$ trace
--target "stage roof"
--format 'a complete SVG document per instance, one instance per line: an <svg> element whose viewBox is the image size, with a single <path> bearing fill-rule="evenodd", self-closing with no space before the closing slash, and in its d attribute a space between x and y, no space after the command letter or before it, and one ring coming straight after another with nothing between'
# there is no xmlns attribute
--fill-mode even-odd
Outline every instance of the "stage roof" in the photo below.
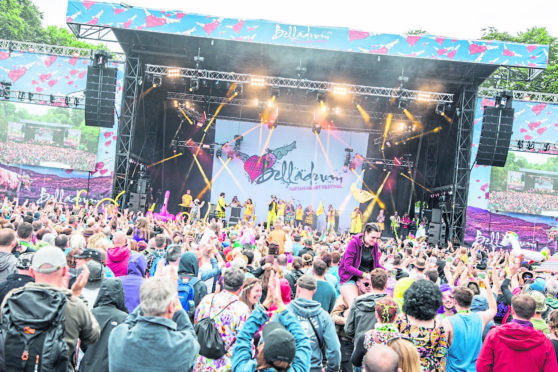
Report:
<svg viewBox="0 0 558 372"><path fill-rule="evenodd" d="M195 67L194 57L200 54L204 59L199 69L265 75L393 88L399 86L398 77L408 77L405 88L425 91L455 93L464 85L477 86L495 71L498 66L510 66L536 70L546 68L549 49L548 45L528 45L495 41L479 41L461 40L429 35L407 35L377 34L345 28L299 26L260 20L241 20L185 13L181 11L156 10L133 7L122 4L88 1L68 0L67 23L75 34L83 38L102 38L112 32L126 53L140 53L145 64L187 67ZM300 76L298 66L304 67L306 72Z"/></svg>

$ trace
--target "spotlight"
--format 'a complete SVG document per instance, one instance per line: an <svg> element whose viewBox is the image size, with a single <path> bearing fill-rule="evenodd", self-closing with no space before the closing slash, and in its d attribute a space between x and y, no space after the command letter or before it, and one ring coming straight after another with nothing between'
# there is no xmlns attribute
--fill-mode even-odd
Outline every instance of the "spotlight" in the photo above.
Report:
<svg viewBox="0 0 558 372"><path fill-rule="evenodd" d="M243 85L238 83L237 83L234 88L234 94L235 92L237 96L241 96L243 93Z"/></svg>
<svg viewBox="0 0 558 372"><path fill-rule="evenodd" d="M323 103L321 102L325 103L326 99L326 97L325 93L318 93L316 98L318 102Z"/></svg>
<svg viewBox="0 0 558 372"><path fill-rule="evenodd" d="M534 150L535 146L533 142L532 141L528 141L527 144L526 149L529 150Z"/></svg>
<svg viewBox="0 0 558 372"><path fill-rule="evenodd" d="M66 96L64 99L64 102L66 106L69 106L70 104L70 97Z"/></svg>
<svg viewBox="0 0 558 372"><path fill-rule="evenodd" d="M6 99L9 98L11 89L12 83L7 81L3 81L1 82L0 83L2 92L2 96Z"/></svg>
<svg viewBox="0 0 558 372"><path fill-rule="evenodd" d="M190 89L189 87L190 92L194 92L199 90L199 85L200 87L199 80L196 78L192 78L190 82Z"/></svg>
<svg viewBox="0 0 558 372"><path fill-rule="evenodd" d="M216 154L217 158L221 158L222 156L222 152L221 148L220 148L216 150Z"/></svg>
<svg viewBox="0 0 558 372"><path fill-rule="evenodd" d="M441 115L444 113L445 109L445 108L444 104L440 103L439 102L436 106L435 111L436 114Z"/></svg>
<svg viewBox="0 0 558 372"><path fill-rule="evenodd" d="M178 101L177 100L173 100L173 106L176 108L178 108L179 104L178 106Z"/></svg>
<svg viewBox="0 0 558 372"><path fill-rule="evenodd" d="M398 105L399 109L403 110L407 109L408 105L408 102L406 98L399 98L399 100Z"/></svg>
<svg viewBox="0 0 558 372"><path fill-rule="evenodd" d="M177 78L181 76L181 72L180 68L169 68L167 72L167 77L172 79Z"/></svg>
<svg viewBox="0 0 558 372"><path fill-rule="evenodd" d="M30 92L28 94L28 99L31 103L33 100L33 98L34 94Z"/></svg>
<svg viewBox="0 0 558 372"><path fill-rule="evenodd" d="M394 157L394 163L399 166L403 165L402 164L401 160L396 157Z"/></svg>
<svg viewBox="0 0 558 372"><path fill-rule="evenodd" d="M519 150L523 149L524 141L522 140L518 140L517 143L517 147Z"/></svg>
<svg viewBox="0 0 558 372"><path fill-rule="evenodd" d="M54 104L55 100L55 99L54 95L50 95L50 104Z"/></svg>
<svg viewBox="0 0 558 372"><path fill-rule="evenodd" d="M276 99L280 97L280 88L271 88L271 95L269 95L273 98L274 96Z"/></svg>
<svg viewBox="0 0 558 372"><path fill-rule="evenodd" d="M240 148L241 144L243 140L243 136L241 135L235 135L235 145L234 147L237 152Z"/></svg>
<svg viewBox="0 0 558 372"><path fill-rule="evenodd" d="M333 94L339 96L345 96L348 94L348 90L347 87L338 85L339 86L333 86L331 91L332 91Z"/></svg>
<svg viewBox="0 0 558 372"><path fill-rule="evenodd" d="M159 75L155 75L157 76L153 76L153 88L155 88L162 85L162 77Z"/></svg>
<svg viewBox="0 0 558 372"><path fill-rule="evenodd" d="M80 101L78 97L75 97L74 100L74 106L77 107L79 106Z"/></svg>
<svg viewBox="0 0 558 372"><path fill-rule="evenodd" d="M321 125L316 123L314 124L313 124L312 128L312 132L316 134L317 135L319 135L322 129Z"/></svg>
<svg viewBox="0 0 558 372"><path fill-rule="evenodd" d="M266 85L265 80L265 78L261 77L252 77L250 80L250 86L256 88L260 88L265 86Z"/></svg>
<svg viewBox="0 0 558 372"><path fill-rule="evenodd" d="M545 143L543 146L543 150L544 152L548 152L550 149L550 143Z"/></svg>

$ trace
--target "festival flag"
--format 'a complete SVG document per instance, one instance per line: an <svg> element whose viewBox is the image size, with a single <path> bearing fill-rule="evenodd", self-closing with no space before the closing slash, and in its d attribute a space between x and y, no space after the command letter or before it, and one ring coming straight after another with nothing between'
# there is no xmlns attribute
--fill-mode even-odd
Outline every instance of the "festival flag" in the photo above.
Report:
<svg viewBox="0 0 558 372"><path fill-rule="evenodd" d="M350 188L350 190L354 198L360 203L364 203L369 201L374 198L374 195L367 191L360 189L357 188L355 183L353 183Z"/></svg>
<svg viewBox="0 0 558 372"><path fill-rule="evenodd" d="M320 204L316 212L316 216L321 216L319 215L323 214L323 205L321 201L320 200Z"/></svg>

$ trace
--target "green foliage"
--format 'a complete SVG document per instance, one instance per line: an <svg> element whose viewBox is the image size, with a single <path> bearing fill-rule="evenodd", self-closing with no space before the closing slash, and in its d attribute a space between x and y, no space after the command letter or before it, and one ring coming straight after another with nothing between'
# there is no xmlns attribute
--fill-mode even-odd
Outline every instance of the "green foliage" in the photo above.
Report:
<svg viewBox="0 0 558 372"><path fill-rule="evenodd" d="M520 32L516 36L512 35L507 32L499 32L495 27L490 27L482 30L482 40L494 40L507 41L528 44L544 44L550 46L548 62L548 68L534 80L530 82L510 82L509 85L497 86L497 81L489 79L482 85L486 87L503 88L538 92L553 93L558 94L558 39L550 35L545 27L533 27L524 32ZM502 71L496 71L496 74L502 74Z"/></svg>
<svg viewBox="0 0 558 372"><path fill-rule="evenodd" d="M17 41L22 41L83 48L96 49L107 49L103 46L92 45L79 40L71 33L67 29L54 26L50 26L43 28L41 24L43 16L37 7L29 0L0 0L0 38Z"/></svg>
<svg viewBox="0 0 558 372"><path fill-rule="evenodd" d="M546 162L542 163L531 163L518 153L509 151L505 167L491 167L491 176L490 180L491 190L505 191L507 189L508 171L520 171L520 169L525 169L556 172L558 168L558 157L554 156L546 156Z"/></svg>

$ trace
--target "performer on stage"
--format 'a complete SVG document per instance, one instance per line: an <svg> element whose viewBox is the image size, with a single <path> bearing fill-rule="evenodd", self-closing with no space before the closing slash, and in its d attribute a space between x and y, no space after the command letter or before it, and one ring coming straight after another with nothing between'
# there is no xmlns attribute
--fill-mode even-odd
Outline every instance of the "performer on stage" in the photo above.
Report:
<svg viewBox="0 0 558 372"><path fill-rule="evenodd" d="M328 208L327 217L326 231L330 232L334 232L335 230L335 220L336 212L332 205L330 204Z"/></svg>
<svg viewBox="0 0 558 372"><path fill-rule="evenodd" d="M304 213L304 226L313 229L314 223L314 212L311 205L309 205L306 209Z"/></svg>
<svg viewBox="0 0 558 372"><path fill-rule="evenodd" d="M285 202L281 199L280 198L277 204L277 214L276 218L281 217L283 220L284 222L285 210Z"/></svg>
<svg viewBox="0 0 558 372"><path fill-rule="evenodd" d="M229 205L229 206L235 208L233 207L238 207L240 206L240 202L237 196L235 195L232 200L230 204Z"/></svg>
<svg viewBox="0 0 558 372"><path fill-rule="evenodd" d="M304 213L304 211L301 204L298 204L298 205L295 212L295 223L296 227L301 227L303 223Z"/></svg>
<svg viewBox="0 0 558 372"><path fill-rule="evenodd" d="M202 201L200 205L199 199L195 199L192 204L190 215L189 217L189 221L193 221L195 222L200 220L200 212L206 201Z"/></svg>
<svg viewBox="0 0 558 372"><path fill-rule="evenodd" d="M403 229L402 230L402 239L407 239L409 234L409 231L411 220L408 214L409 213L405 213L401 221Z"/></svg>
<svg viewBox="0 0 558 372"><path fill-rule="evenodd" d="M216 216L218 220L224 220L225 218L225 210L227 206L224 198L225 198L225 192L221 192L216 207Z"/></svg>
<svg viewBox="0 0 558 372"><path fill-rule="evenodd" d="M244 215L244 221L249 222L252 218L254 210L254 205L251 199L252 198L248 198L246 202L244 203L243 207L245 208Z"/></svg>
<svg viewBox="0 0 558 372"><path fill-rule="evenodd" d="M355 207L354 211L351 214L351 219L350 234L355 235L353 234L358 234L361 232L362 228L362 214L359 208Z"/></svg>
<svg viewBox="0 0 558 372"><path fill-rule="evenodd" d="M179 204L182 208L182 212L185 212L189 214L191 213L192 201L192 197L190 193L190 189L186 190L186 194L182 195L182 202L183 203Z"/></svg>
<svg viewBox="0 0 558 372"><path fill-rule="evenodd" d="M276 196L272 194L271 199L271 200L268 204L268 213L267 224L267 228L269 231L271 225L274 224L277 216L277 205Z"/></svg>
<svg viewBox="0 0 558 372"><path fill-rule="evenodd" d="M377 217L377 223L380 227L382 232L384 231L385 227L385 219L384 210L382 209L380 209L379 214Z"/></svg>
<svg viewBox="0 0 558 372"><path fill-rule="evenodd" d="M395 211L393 216L390 216L392 233L395 239L397 239L399 238L400 230L399 232L401 222L400 215L399 217L397 211Z"/></svg>
<svg viewBox="0 0 558 372"><path fill-rule="evenodd" d="M285 223L289 226L293 226L294 221L295 217L295 210L293 205L292 200L288 202L287 201L285 208Z"/></svg>

